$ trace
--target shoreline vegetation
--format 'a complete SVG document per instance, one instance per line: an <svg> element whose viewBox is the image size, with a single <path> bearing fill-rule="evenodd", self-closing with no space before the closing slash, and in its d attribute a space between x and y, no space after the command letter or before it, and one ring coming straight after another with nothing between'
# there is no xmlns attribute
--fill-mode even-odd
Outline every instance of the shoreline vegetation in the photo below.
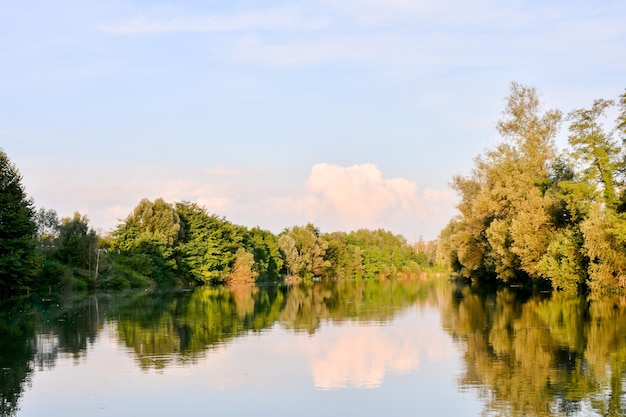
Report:
<svg viewBox="0 0 626 417"><path fill-rule="evenodd" d="M437 242L426 242L422 239L410 245L404 237L384 230L359 230L347 233L343 232L322 233L312 224L288 227L277 235L258 227L250 228L234 224L194 203L143 199L126 218L108 235L99 235L91 228L87 217L77 212L71 217L60 218L55 210L42 208L36 210L32 199L28 198L21 184L21 176L6 154L0 149L1 188L0 251L0 296L33 292L47 292L71 290L112 289L214 285L234 286L284 282L291 283L367 278L400 279L420 276L425 271L447 271Z"/></svg>
<svg viewBox="0 0 626 417"><path fill-rule="evenodd" d="M312 224L288 227L278 234L263 229L236 225L194 203L143 199L111 233L99 236L89 225L88 218L79 213L60 219L54 209L37 208L22 186L20 172L0 148L0 297L19 293L67 290L144 288L161 286L237 285L286 282L291 283L351 279L403 279L415 277L427 271L449 273L458 278L480 283L597 295L626 293L626 156L622 144L626 139L626 92L617 101L597 99L589 109L576 109L564 117L560 110L545 110L535 88L513 83L498 130L504 141L475 159L475 167L468 176L456 175L450 185L459 195L458 213L433 241L408 242L404 237L382 229L324 233ZM568 123L568 149L558 150L554 142L564 120ZM605 127L606 116L617 111L615 123Z"/></svg>
<svg viewBox="0 0 626 417"><path fill-rule="evenodd" d="M577 109L564 116L559 109L544 110L536 88L513 83L502 117L497 126L502 142L475 159L475 166L470 175L454 177L450 186L460 195L459 212L442 231L439 237L456 274L476 282L497 282L520 286L538 286L569 293L581 292L596 297L607 294L626 294L626 155L623 144L626 140L626 92L621 95L618 101L598 99L588 109ZM557 150L555 139L563 122L567 123L569 148ZM616 120L607 120L608 116L616 113Z"/></svg>

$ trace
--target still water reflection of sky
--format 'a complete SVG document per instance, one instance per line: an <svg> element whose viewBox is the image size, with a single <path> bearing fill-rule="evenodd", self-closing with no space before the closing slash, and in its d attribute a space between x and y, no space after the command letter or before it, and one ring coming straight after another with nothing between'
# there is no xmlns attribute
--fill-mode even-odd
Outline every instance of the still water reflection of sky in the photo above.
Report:
<svg viewBox="0 0 626 417"><path fill-rule="evenodd" d="M35 372L30 389L24 391L18 416L165 416L209 414L216 416L243 415L272 416L329 416L342 415L379 416L474 416L480 414L480 403L474 394L458 391L458 378L462 368L459 349L442 329L437 306L410 306L388 322L326 321L312 334L290 330L276 324L269 330L240 337L209 351L191 363L173 360L163 369L140 369L133 351L117 343L116 322L107 322L93 345L78 358L61 354L52 369Z"/></svg>

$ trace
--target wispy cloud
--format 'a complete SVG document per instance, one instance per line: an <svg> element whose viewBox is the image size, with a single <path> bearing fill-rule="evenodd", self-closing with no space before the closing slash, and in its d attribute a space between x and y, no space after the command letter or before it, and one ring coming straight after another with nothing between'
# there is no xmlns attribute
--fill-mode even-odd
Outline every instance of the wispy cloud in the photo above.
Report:
<svg viewBox="0 0 626 417"><path fill-rule="evenodd" d="M434 0L424 0L420 1L410 0L322 0L336 11L335 12L350 15L362 24L370 26L384 26L391 23L406 22L418 23L422 26L443 28L475 26L480 26L486 23L500 24L504 21L513 22L523 22L530 17L515 12L511 7L503 3L491 0L472 0L468 1L456 0L443 2Z"/></svg>
<svg viewBox="0 0 626 417"><path fill-rule="evenodd" d="M214 15L195 17L180 16L165 18L146 16L140 16L118 24L109 25L102 28L106 32L116 34L128 35L137 34L149 34L183 32L227 32L250 31L278 31L313 30L325 27L328 23L326 19L313 17L306 17L296 10L284 9L271 10L228 15Z"/></svg>

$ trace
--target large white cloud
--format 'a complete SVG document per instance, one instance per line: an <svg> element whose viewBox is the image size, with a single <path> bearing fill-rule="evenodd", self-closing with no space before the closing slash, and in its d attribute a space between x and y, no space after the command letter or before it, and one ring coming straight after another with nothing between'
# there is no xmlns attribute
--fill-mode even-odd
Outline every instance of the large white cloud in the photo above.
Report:
<svg viewBox="0 0 626 417"><path fill-rule="evenodd" d="M415 182L402 178L384 178L378 167L373 164L363 164L346 167L328 163L320 163L313 166L306 184L307 194L298 201L297 206L300 211L308 215L311 221L323 224L324 228L339 230L352 230L362 228L374 229L379 228L390 229L398 233L402 233L412 238L426 233L418 230L420 225L430 224L440 228L444 226L446 221L451 217L454 198L451 192L447 190L426 189L420 190Z"/></svg>

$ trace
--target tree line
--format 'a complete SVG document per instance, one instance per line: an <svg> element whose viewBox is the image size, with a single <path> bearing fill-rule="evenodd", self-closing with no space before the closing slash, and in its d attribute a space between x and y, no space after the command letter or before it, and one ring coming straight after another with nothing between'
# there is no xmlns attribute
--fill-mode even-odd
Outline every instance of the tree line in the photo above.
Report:
<svg viewBox="0 0 626 417"><path fill-rule="evenodd" d="M450 258L452 267L460 275L480 281L496 281L520 284L545 284L562 291L590 291L594 294L626 292L626 155L622 143L626 138L626 92L617 101L601 99L595 100L589 108L575 109L566 115L555 109L545 110L536 89L528 86L512 83L507 103L497 129L504 141L475 159L475 166L470 174L454 176L451 186L459 193L458 213L441 232L440 240ZM568 149L558 150L554 141L564 121L568 124ZM607 116L617 114L615 122L607 121Z"/></svg>
<svg viewBox="0 0 626 417"><path fill-rule="evenodd" d="M141 200L133 210L112 232L105 235L99 234L90 227L88 217L77 212L71 217L60 218L54 209L35 208L33 199L28 197L21 183L21 175L4 151L0 151L0 295L34 290L71 289L85 289L89 287L122 288L164 285L242 284L255 282L302 281L406 277L429 268L442 267L441 251L436 243L420 241L412 245L402 236L383 230L359 230L348 233L344 232L321 233L313 224L289 227L278 234L257 227L251 228L235 224L192 202L167 202L161 198Z"/></svg>

